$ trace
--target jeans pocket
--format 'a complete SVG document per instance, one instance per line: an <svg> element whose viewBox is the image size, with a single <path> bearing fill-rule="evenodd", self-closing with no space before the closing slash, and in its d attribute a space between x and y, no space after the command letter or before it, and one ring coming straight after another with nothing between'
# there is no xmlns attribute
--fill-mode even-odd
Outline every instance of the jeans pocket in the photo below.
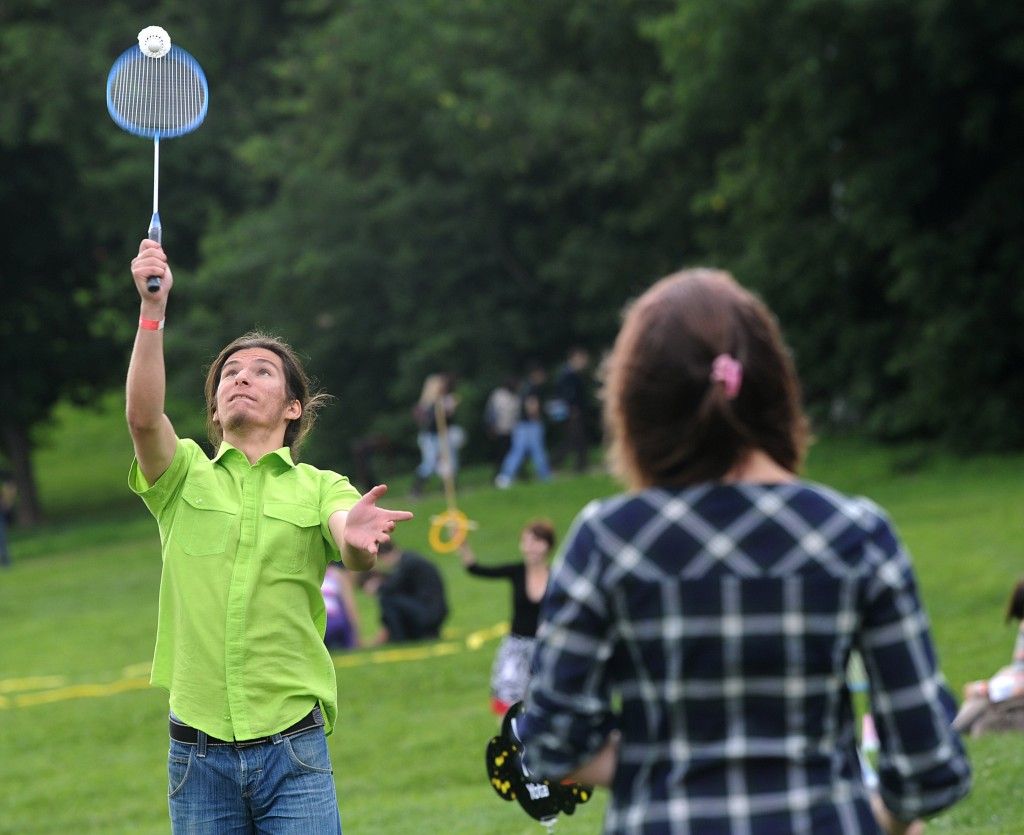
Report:
<svg viewBox="0 0 1024 835"><path fill-rule="evenodd" d="M190 772L194 747L172 741L168 757L168 797L172 798L180 792L186 782Z"/></svg>
<svg viewBox="0 0 1024 835"><path fill-rule="evenodd" d="M290 736L283 738L292 762L299 770L306 773L327 774L334 774L323 729L318 727Z"/></svg>

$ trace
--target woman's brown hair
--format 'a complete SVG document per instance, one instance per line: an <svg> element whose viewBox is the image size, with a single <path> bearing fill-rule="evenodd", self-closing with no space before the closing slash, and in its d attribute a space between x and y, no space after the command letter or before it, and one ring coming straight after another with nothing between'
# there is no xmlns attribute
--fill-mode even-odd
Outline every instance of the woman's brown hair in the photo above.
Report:
<svg viewBox="0 0 1024 835"><path fill-rule="evenodd" d="M802 464L808 436L807 421L801 407L799 382L776 320L767 307L726 272L701 268L681 271L658 281L630 306L604 370L604 417L610 441L609 456L613 470L632 487L681 486L720 479L749 452L759 448L785 469L796 473ZM739 362L742 377L737 392L712 379L712 366L721 354Z"/></svg>
<svg viewBox="0 0 1024 835"><path fill-rule="evenodd" d="M535 537L547 543L549 550L553 550L556 542L556 532L553 523L547 519L536 519L529 521L522 530L530 532Z"/></svg>
<svg viewBox="0 0 1024 835"><path fill-rule="evenodd" d="M234 340L221 351L208 370L205 385L206 413L206 425L209 439L215 450L224 438L222 428L214 418L216 410L216 394L224 365L233 354L245 349L264 349L272 352L280 358L284 370L287 401L298 400L302 408L301 416L287 424L283 443L290 448L293 459L297 460L299 447L315 423L317 412L331 398L327 394L313 391L313 384L294 349L280 338L260 331L254 330Z"/></svg>

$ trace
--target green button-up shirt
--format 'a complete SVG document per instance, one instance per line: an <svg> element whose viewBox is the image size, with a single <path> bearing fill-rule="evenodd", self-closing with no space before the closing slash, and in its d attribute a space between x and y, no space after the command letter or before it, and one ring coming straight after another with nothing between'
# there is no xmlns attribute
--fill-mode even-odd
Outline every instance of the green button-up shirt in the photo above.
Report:
<svg viewBox="0 0 1024 835"><path fill-rule="evenodd" d="M193 440L179 439L172 463L153 485L149 485L133 461L128 481L158 521L163 557L156 646L150 682L170 691L170 708L181 720L217 738L245 740L276 733L295 723L319 701L330 734L337 714L336 672L323 640L326 618L320 587L328 561L339 557L327 522L334 511L351 509L360 493L342 475L293 462L287 447L267 454L252 466L241 452L224 442L212 461Z"/></svg>

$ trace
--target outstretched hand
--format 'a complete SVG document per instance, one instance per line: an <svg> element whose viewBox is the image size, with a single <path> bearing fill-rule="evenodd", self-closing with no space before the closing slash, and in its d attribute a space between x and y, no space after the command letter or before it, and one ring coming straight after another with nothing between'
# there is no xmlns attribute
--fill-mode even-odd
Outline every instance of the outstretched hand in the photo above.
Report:
<svg viewBox="0 0 1024 835"><path fill-rule="evenodd" d="M385 495L388 489L386 485L377 485L367 492L348 512L344 533L345 543L352 548L372 554L377 554L379 545L390 540L391 534L398 522L406 521L413 518L413 513L406 511L390 510L376 506L377 501Z"/></svg>

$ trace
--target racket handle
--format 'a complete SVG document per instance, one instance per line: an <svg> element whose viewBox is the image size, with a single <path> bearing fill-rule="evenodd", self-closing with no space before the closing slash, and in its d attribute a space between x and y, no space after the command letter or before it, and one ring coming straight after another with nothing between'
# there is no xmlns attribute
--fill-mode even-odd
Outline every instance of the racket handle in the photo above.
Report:
<svg viewBox="0 0 1024 835"><path fill-rule="evenodd" d="M147 238L158 243L162 243L162 228L159 215L159 212L154 212L152 216L150 226L147 233ZM160 279L156 276L150 276L147 280L147 290L151 293L157 293L160 289Z"/></svg>

